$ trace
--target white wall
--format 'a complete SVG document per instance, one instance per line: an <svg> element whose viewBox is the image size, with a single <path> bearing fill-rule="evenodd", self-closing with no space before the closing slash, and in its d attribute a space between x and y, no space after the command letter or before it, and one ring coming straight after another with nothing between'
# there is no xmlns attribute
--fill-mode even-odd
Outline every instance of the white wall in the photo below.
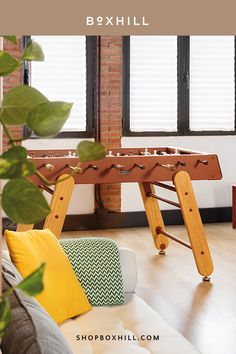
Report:
<svg viewBox="0 0 236 354"><path fill-rule="evenodd" d="M236 136L188 136L186 137L126 137L122 138L122 147L153 147L170 146L183 147L189 149L208 152L209 153L217 153L218 155L223 175L223 179L219 181L194 181L193 184L199 207L222 207L231 206L231 184L236 182ZM137 184L131 183L133 184L122 184L122 212L144 210ZM161 190L160 195L169 196L174 200L174 193L163 190ZM161 206L164 209L173 209L170 205L162 203Z"/></svg>

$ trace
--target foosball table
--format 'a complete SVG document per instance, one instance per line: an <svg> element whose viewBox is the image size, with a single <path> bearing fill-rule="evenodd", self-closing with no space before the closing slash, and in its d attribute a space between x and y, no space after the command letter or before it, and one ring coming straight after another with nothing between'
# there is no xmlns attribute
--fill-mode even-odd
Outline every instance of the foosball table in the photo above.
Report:
<svg viewBox="0 0 236 354"><path fill-rule="evenodd" d="M39 150L29 151L28 158L34 162L38 171L48 180L61 180L52 191L36 174L31 177L32 181L52 195L51 204L51 212L47 217L44 224L44 228L50 228L59 238L64 223L74 184L84 184L121 183L138 182L154 243L160 254L164 254L168 244L168 238L173 240L192 250L198 271L203 276L203 280L210 280L209 276L213 271L213 264L203 226L192 186L191 180L221 180L222 175L217 155L171 147L158 147L156 148L124 148L107 151L106 157L102 160L78 164L78 159L75 151L57 150ZM180 208L188 234L190 242L187 242L168 232L165 227L159 205L158 200ZM156 194L155 185L158 189L166 189L177 194L178 203ZM34 225L18 225L18 231L32 229ZM73 177L67 178L66 177L73 171ZM171 186L165 182L172 182Z"/></svg>

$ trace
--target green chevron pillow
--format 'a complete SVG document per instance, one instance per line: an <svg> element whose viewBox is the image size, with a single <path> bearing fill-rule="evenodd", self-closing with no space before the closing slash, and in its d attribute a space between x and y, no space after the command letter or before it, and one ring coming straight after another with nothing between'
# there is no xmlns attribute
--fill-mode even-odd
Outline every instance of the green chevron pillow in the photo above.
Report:
<svg viewBox="0 0 236 354"><path fill-rule="evenodd" d="M113 240L104 238L94 238L85 238L61 240L60 242L63 249L67 255L77 277L87 296L90 303L94 306L115 305L124 303L124 296L122 276L118 247Z"/></svg>

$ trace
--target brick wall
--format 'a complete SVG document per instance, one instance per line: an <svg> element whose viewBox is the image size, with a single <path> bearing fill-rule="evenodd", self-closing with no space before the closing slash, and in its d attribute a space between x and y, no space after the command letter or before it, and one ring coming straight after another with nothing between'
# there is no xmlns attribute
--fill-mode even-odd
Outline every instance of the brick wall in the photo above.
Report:
<svg viewBox="0 0 236 354"><path fill-rule="evenodd" d="M107 149L119 148L121 147L122 121L122 107L121 102L122 98L121 94L122 80L122 37L110 37L106 36L101 38L101 95L100 99L101 117L101 142L105 145ZM111 185L101 185L101 197L105 207L113 211L119 212L121 208L121 184L113 184Z"/></svg>
<svg viewBox="0 0 236 354"><path fill-rule="evenodd" d="M8 90L21 84L22 82L22 68L19 68L18 70L3 79L3 93L5 94ZM19 42L17 46L14 44L8 41L4 40L3 49L9 53L17 58L20 58L22 54L22 43L20 39ZM11 125L10 130L14 138L18 139L21 138L22 134L22 128L18 126L12 126ZM7 149L7 139L5 135L3 137L3 149Z"/></svg>

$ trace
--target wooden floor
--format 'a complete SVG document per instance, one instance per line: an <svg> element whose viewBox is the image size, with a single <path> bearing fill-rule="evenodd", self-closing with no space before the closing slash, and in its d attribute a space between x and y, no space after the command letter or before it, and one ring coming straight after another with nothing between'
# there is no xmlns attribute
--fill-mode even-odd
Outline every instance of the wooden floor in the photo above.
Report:
<svg viewBox="0 0 236 354"><path fill-rule="evenodd" d="M210 283L203 282L195 267L194 261L190 250L172 241L165 256L160 256L155 248L148 228L138 228L103 230L63 233L63 237L69 238L74 237L97 236L109 237L116 241L119 246L129 247L136 252L139 276L136 293L161 314L166 321L180 332L204 354L236 354L236 230L232 230L230 223L204 225L207 234L210 248L213 258L215 269ZM170 226L168 231L186 239L186 234L183 226Z"/></svg>

